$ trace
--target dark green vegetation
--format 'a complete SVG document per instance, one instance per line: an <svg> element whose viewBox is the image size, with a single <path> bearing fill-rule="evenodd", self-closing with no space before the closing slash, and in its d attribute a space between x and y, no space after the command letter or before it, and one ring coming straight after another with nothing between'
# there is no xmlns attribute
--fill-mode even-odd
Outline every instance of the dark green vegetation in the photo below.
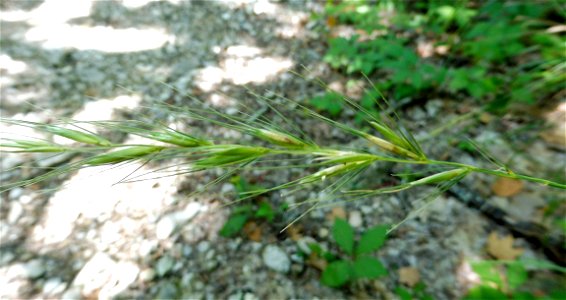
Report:
<svg viewBox="0 0 566 300"><path fill-rule="evenodd" d="M562 26L566 16L562 1L454 1L450 0L420 1L363 1L328 1L324 14L314 16L326 19L329 47L324 59L334 68L353 78L363 73L373 78L378 78L376 85L392 102L407 97L429 99L436 96L458 99L468 97L494 111L504 110L511 104L530 105L553 99L557 99L566 79L566 65L564 61L566 48ZM336 94L330 93L312 99L312 105L334 116L339 115L342 110L341 102L336 100ZM371 98L376 96L371 92L363 96L360 105L369 110L377 110ZM340 25L351 29L346 35L341 33Z"/></svg>

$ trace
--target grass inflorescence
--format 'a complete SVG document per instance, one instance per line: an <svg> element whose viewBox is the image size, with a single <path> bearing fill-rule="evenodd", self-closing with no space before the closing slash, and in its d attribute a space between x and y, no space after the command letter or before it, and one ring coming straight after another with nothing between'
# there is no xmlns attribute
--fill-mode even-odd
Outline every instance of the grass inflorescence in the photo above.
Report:
<svg viewBox="0 0 566 300"><path fill-rule="evenodd" d="M248 135L257 139L256 143L223 143L207 137L200 137L159 124L140 121L124 121L62 122L58 124L43 124L7 119L0 120L11 125L26 126L49 135L63 137L75 143L60 145L48 139L43 140L1 139L0 148L1 152L76 152L84 158L30 179L0 185L0 192L20 186L27 186L49 178L87 167L125 163L135 161L163 163L175 159L182 159L186 162L182 168L161 167L155 174L132 174L122 182L142 181L152 175L156 178L220 168L226 170L226 174L206 186L217 183L244 169L263 169L302 168L313 170L310 174L275 187L255 190L239 199L244 200L269 191L284 189L295 189L303 186L325 182L328 194L339 194L342 199L353 200L383 194L394 193L424 185L436 185L438 192L425 198L433 198L471 173L480 173L529 181L565 190L566 184L516 173L491 158L498 168L492 169L449 161L432 160L426 155L417 141L404 127L396 114L377 116L358 105L355 101L344 97L344 102L364 115L365 121L374 131L366 132L329 118L295 101L276 94L279 98L292 104L309 116L327 123L349 134L367 141L370 149L366 151L327 147L316 143L275 108L272 101L249 91L272 110L287 126L277 124L272 120L264 117L254 118L244 112L237 116L229 115L214 109L187 108L162 104L161 108L167 110L171 115L206 122ZM361 174L370 166L383 162L435 166L440 171L424 174L418 179L392 186L366 190L344 190L345 185ZM99 134L83 129L84 123L104 130L137 136L145 142L133 144L114 143ZM291 162L298 158L307 159L308 163L285 165L277 165L284 160ZM384 110L388 103L385 99L375 99L376 104ZM311 210L321 204L320 200L309 201L303 203L314 203ZM483 155L490 156L478 149Z"/></svg>

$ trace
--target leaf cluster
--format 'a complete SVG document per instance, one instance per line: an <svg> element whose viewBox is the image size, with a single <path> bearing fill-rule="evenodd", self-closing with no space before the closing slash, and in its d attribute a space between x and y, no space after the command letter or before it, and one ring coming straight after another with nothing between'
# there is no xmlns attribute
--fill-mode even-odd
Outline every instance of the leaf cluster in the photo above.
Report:
<svg viewBox="0 0 566 300"><path fill-rule="evenodd" d="M489 103L492 110L504 109L509 103L520 103L531 104L554 95L561 90L559 83L565 80L566 38L547 29L554 24L564 24L565 18L564 13L555 14L561 8L552 1L489 1L478 3L470 1L435 1L414 3L379 1L375 3L366 1L347 1L338 3L328 2L325 12L329 31L338 25L351 26L357 33L348 37L330 37L324 60L333 67L349 74L362 73L381 78L379 86L391 99L401 99L408 96L417 97L434 93L448 93L454 96L461 94L467 95L483 103ZM326 111L335 117L341 111L332 93L313 99L313 106L322 111ZM433 42L431 46L433 52L425 56L417 54L418 45L411 37L416 33ZM445 48L444 53L435 53L440 48Z"/></svg>
<svg viewBox="0 0 566 300"><path fill-rule="evenodd" d="M373 279L387 275L387 271L381 262L369 255L382 247L386 238L387 226L378 226L369 229L362 234L358 242L355 241L355 236L354 229L350 226L348 222L342 219L336 219L332 229L332 235L341 251L346 255L339 259L335 259L330 262L322 274L321 278L321 282L326 285L332 287L340 287L350 282L362 279Z"/></svg>

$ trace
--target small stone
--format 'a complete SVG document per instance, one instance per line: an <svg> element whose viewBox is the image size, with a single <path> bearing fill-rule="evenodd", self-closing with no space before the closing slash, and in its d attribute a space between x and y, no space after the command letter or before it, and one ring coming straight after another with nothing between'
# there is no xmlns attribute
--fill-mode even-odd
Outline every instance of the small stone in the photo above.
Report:
<svg viewBox="0 0 566 300"><path fill-rule="evenodd" d="M42 292L45 295L55 295L61 293L65 290L66 284L67 283L62 282L62 280L58 278L53 278L51 279L50 279L43 285Z"/></svg>
<svg viewBox="0 0 566 300"><path fill-rule="evenodd" d="M157 223L156 230L156 235L159 240L163 240L168 238L173 232L175 229L175 223L173 219L169 216L165 216Z"/></svg>
<svg viewBox="0 0 566 300"><path fill-rule="evenodd" d="M24 209L22 205L17 201L15 201L11 203L11 206L10 211L8 215L8 221L10 224L14 224L21 216L24 211Z"/></svg>
<svg viewBox="0 0 566 300"><path fill-rule="evenodd" d="M153 269L146 269L142 271L141 271L139 275L140 280L141 280L144 282L148 282L152 280L155 276L155 272L156 273Z"/></svg>
<svg viewBox="0 0 566 300"><path fill-rule="evenodd" d="M360 211L354 211L350 212L348 221L351 226L355 228L359 227L362 225L363 221L362 215Z"/></svg>
<svg viewBox="0 0 566 300"><path fill-rule="evenodd" d="M321 238L326 238L328 236L329 232L330 231L326 228L320 228L318 232L318 236Z"/></svg>
<svg viewBox="0 0 566 300"><path fill-rule="evenodd" d="M158 276L162 276L169 272L173 267L175 262L174 259L169 256L162 256L157 262L155 269L155 271Z"/></svg>
<svg viewBox="0 0 566 300"><path fill-rule="evenodd" d="M32 278L32 279L37 278L41 276L45 273L45 268L44 264L41 260L37 259L36 259L29 261L25 266L27 277Z"/></svg>
<svg viewBox="0 0 566 300"><path fill-rule="evenodd" d="M80 299L82 298L80 289L78 288L80 287L72 287L66 291L65 292L62 296L61 294L61 299L72 300L76 299Z"/></svg>
<svg viewBox="0 0 566 300"><path fill-rule="evenodd" d="M197 246L197 250L201 253L203 253L207 251L210 247L210 245L208 241L201 241Z"/></svg>
<svg viewBox="0 0 566 300"><path fill-rule="evenodd" d="M15 200L19 199L22 195L23 193L23 189L21 188L15 188L11 190L10 189L9 196L10 198L14 200Z"/></svg>
<svg viewBox="0 0 566 300"><path fill-rule="evenodd" d="M268 245L264 250L262 255L264 263L266 266L275 271L283 273L287 273L289 271L291 263L289 258L285 252L280 248L276 246L272 245Z"/></svg>

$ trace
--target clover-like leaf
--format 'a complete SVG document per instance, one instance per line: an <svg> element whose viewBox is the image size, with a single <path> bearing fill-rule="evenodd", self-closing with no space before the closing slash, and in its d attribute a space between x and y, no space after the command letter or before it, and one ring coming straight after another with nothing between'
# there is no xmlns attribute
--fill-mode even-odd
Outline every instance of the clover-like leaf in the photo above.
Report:
<svg viewBox="0 0 566 300"><path fill-rule="evenodd" d="M350 255L354 254L353 253L354 243L354 231L348 222L342 219L336 219L332 230L334 239L335 239L339 247L345 252Z"/></svg>
<svg viewBox="0 0 566 300"><path fill-rule="evenodd" d="M381 247L384 243L386 236L387 230L387 226L376 226L366 231L362 236L357 247L356 252L357 255L366 254L372 253Z"/></svg>

